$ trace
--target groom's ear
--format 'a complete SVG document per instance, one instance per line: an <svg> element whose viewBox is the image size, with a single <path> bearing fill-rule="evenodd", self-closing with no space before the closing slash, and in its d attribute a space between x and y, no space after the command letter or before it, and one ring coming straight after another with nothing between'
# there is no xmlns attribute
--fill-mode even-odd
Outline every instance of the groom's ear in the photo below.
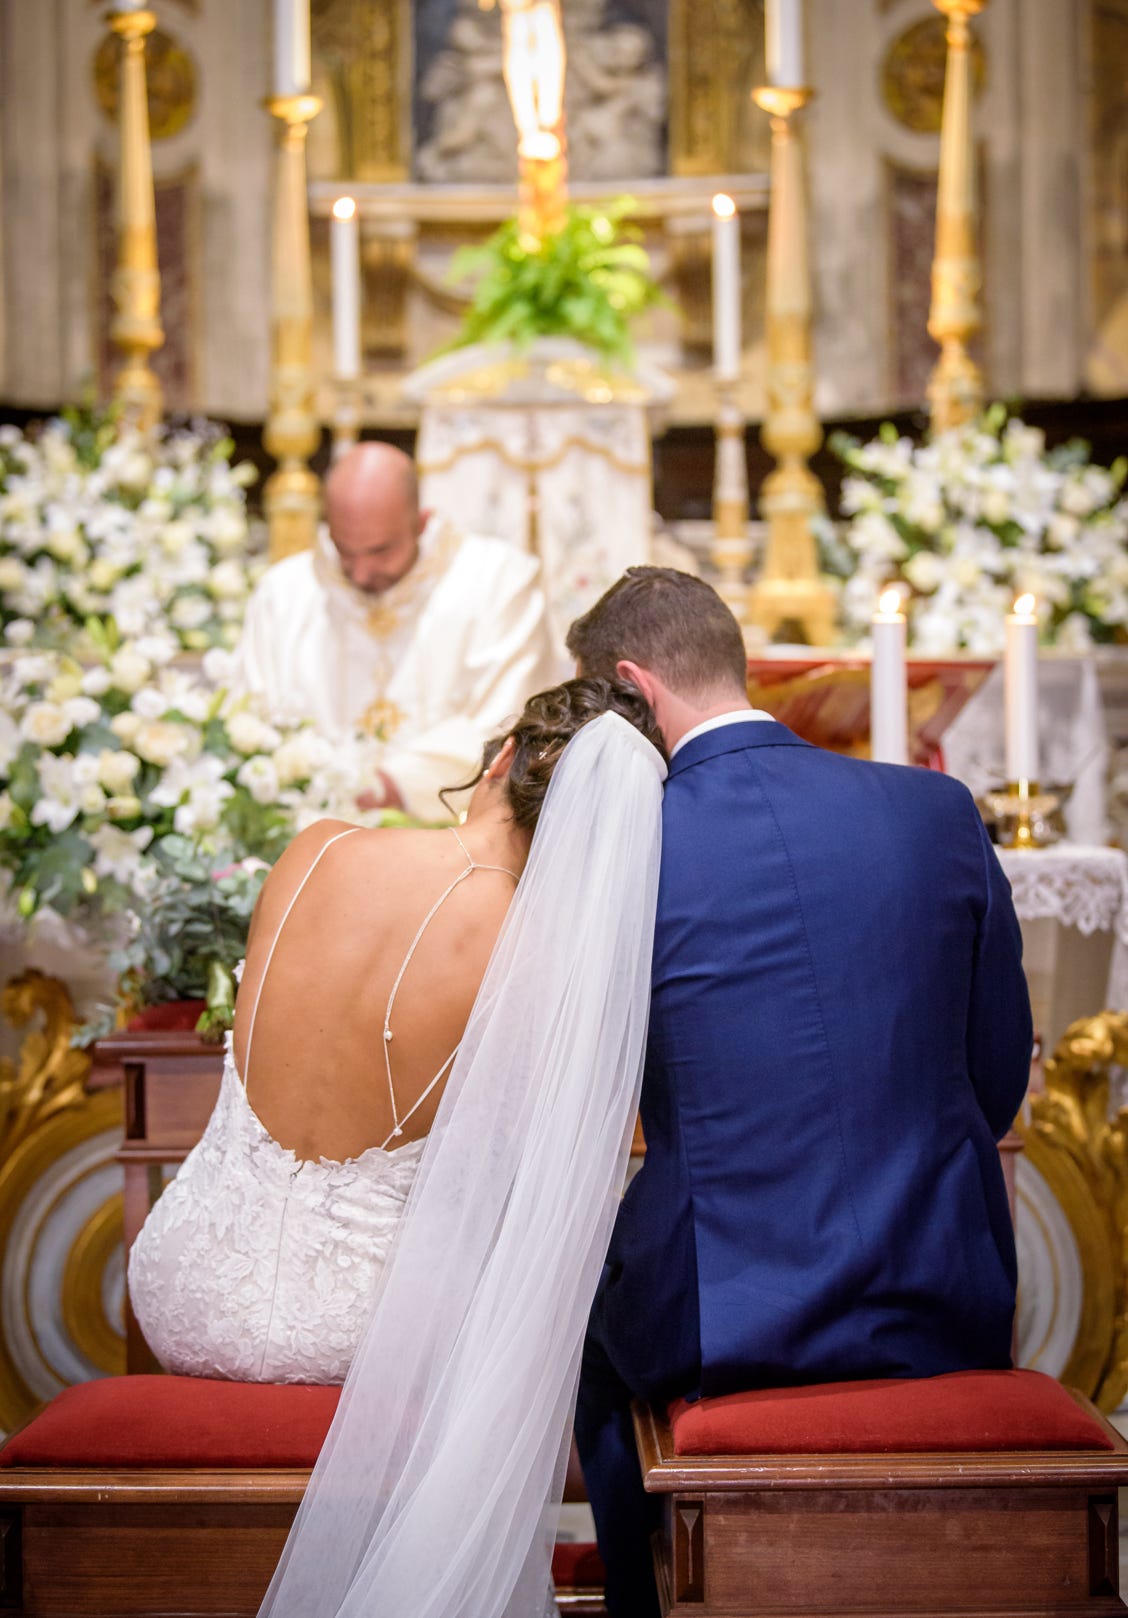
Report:
<svg viewBox="0 0 1128 1618"><path fill-rule="evenodd" d="M643 697L649 706L653 709L657 687L657 681L650 671L629 660L623 659L616 663L616 675L619 680L634 687Z"/></svg>

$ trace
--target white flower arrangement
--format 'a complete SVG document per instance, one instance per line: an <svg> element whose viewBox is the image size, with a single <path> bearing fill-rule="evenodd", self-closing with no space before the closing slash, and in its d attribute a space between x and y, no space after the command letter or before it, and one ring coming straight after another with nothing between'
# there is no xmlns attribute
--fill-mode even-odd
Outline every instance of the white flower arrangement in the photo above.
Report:
<svg viewBox="0 0 1128 1618"><path fill-rule="evenodd" d="M268 717L247 698L232 700L225 692L230 654L217 650L207 653L200 674L173 667L178 642L168 632L125 643L89 668L56 651L14 653L0 675L0 868L6 869L20 914L27 918L43 905L86 922L143 906L188 844L222 866L254 858L271 864L298 829L328 815L374 825L407 818L376 811L366 816L357 810L357 794L375 777L379 742L370 738L329 742L305 722L293 726Z"/></svg>
<svg viewBox="0 0 1128 1618"><path fill-rule="evenodd" d="M89 648L84 632L92 622L105 626L110 620L127 639L157 632L172 633L181 649L198 651L236 644L249 593L264 565L252 546L245 491L256 475L249 463L230 464L231 444L209 423L190 430L162 428L144 434L106 414L74 411L29 432L0 426L0 627L9 646L53 646L81 652Z"/></svg>
<svg viewBox="0 0 1128 1618"><path fill-rule="evenodd" d="M1108 470L1089 464L1088 446L1078 442L1047 452L1043 434L994 405L978 423L940 433L917 445L887 425L876 439L865 445L840 433L830 442L849 470L841 491L844 522L836 534L822 535L824 567L841 580L841 614L848 639L865 637L880 589L895 581L906 584L910 642L923 655L944 656L961 649L981 656L1002 652L1005 616L1017 596L1030 591L1037 598L1042 640L1079 653L1128 629L1128 501L1121 495L1128 464L1120 459Z"/></svg>

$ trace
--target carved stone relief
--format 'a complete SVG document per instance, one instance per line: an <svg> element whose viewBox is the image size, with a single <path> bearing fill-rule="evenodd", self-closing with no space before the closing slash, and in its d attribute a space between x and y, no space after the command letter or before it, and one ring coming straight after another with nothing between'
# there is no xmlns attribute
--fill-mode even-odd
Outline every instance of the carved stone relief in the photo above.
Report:
<svg viewBox="0 0 1128 1618"><path fill-rule="evenodd" d="M424 0L416 10L416 179L440 184L507 183L516 178L515 135L503 81L499 11L482 11L475 0ZM665 172L666 74L654 28L624 15L610 0L569 0L562 10L569 59L565 99L570 174L577 180L620 180L658 175Z"/></svg>

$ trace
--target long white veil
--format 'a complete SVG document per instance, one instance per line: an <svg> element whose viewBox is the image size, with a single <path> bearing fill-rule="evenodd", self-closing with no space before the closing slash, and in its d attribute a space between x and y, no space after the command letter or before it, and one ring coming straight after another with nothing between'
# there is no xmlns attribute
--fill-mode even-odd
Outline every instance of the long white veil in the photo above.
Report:
<svg viewBox="0 0 1128 1618"><path fill-rule="evenodd" d="M660 844L661 783L666 773L656 750L619 715L606 714L586 725L567 746L554 773L528 861L486 972L336 1416L259 1616L283 1618L541 1618L550 1595L549 1561L585 1328L623 1180L644 1054Z"/></svg>

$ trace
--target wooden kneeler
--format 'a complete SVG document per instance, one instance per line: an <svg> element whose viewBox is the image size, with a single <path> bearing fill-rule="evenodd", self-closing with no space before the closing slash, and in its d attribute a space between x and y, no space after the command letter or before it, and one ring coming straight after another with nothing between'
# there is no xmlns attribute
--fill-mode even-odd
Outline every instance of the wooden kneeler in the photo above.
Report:
<svg viewBox="0 0 1128 1618"><path fill-rule="evenodd" d="M0 1451L0 1613L37 1618L250 1618L257 1613L336 1407L339 1388L234 1383L168 1376L125 1376L67 1388ZM575 1617L602 1614L602 1571L593 1547L559 1547L553 1568L561 1584L561 1609Z"/></svg>
<svg viewBox="0 0 1128 1618"><path fill-rule="evenodd" d="M1117 1487L1128 1485L1128 1445L1087 1401L1037 1372L961 1373L918 1381L888 1381L762 1391L673 1406L668 1419L637 1406L636 1434L646 1489L663 1496L662 1525L654 1540L662 1612L669 1618L982 1618L1058 1618L1119 1614Z"/></svg>

